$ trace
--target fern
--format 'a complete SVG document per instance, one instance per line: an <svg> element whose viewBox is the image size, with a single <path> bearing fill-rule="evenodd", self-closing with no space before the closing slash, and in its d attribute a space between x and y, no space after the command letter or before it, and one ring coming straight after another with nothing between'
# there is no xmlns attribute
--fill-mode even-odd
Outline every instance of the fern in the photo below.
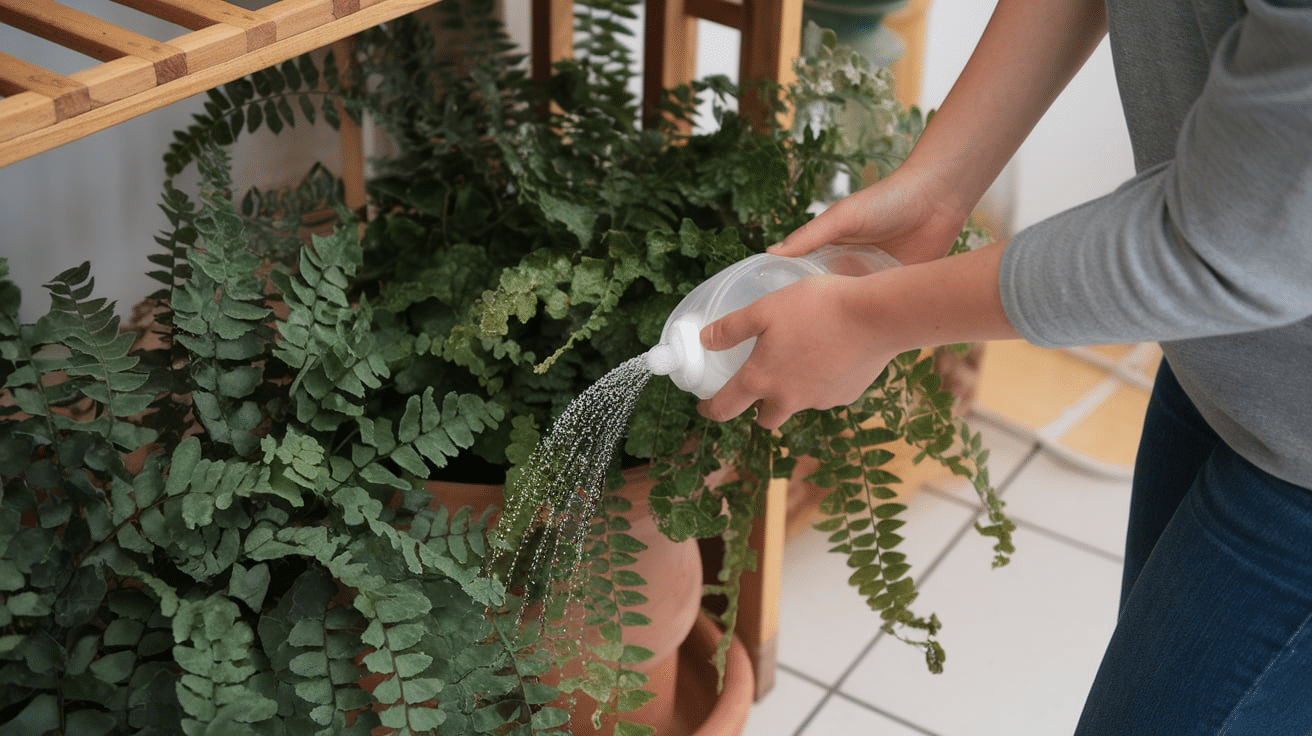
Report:
<svg viewBox="0 0 1312 736"><path fill-rule="evenodd" d="M636 556L648 547L629 533L630 525L622 514L631 511L632 502L612 492L604 497L598 518L593 523L581 556L588 561L583 580L573 579L562 584L572 592L547 601L547 620L562 629L548 637L561 671L580 671L579 675L562 681L559 688L571 698L572 710L578 714L580 707L591 708L591 724L601 730L604 717L614 722L615 731L640 736L654 731L622 720L622 713L638 709L655 695L643 689L648 677L632 667L651 658L653 651L623 642L623 632L631 627L651 624L650 618L632 608L647 601L644 577L629 567L638 561ZM587 634L573 639L579 626Z"/></svg>
<svg viewBox="0 0 1312 736"><path fill-rule="evenodd" d="M227 154L215 148L201 161L207 188L201 193L206 207L194 222L199 235L198 246L188 251L189 279L173 288L170 298L175 342L194 356L185 375L189 383L180 392L190 394L196 416L213 441L230 446L236 455L247 456L258 447L257 430L266 418L255 394L265 375L257 357L266 354L272 334L266 324L272 314L265 304L264 281L258 277L261 261L245 247L244 227L225 191L231 183L227 171Z"/></svg>
<svg viewBox="0 0 1312 736"><path fill-rule="evenodd" d="M872 140L843 138L828 124L796 132L749 125L728 108L740 92L721 78L670 91L646 130L628 86L635 71L625 38L634 0L580 0L578 58L559 63L545 85L530 81L486 0L451 0L436 7L443 23L465 28L475 53L455 60L419 25L405 19L360 35L350 60L299 58L210 92L202 112L168 150L162 207L170 223L152 259L154 325L122 333L110 305L94 296L88 269L73 269L52 280L50 313L34 325L18 320L18 290L0 276L0 728L26 733L370 733L383 726L405 733L567 734L569 698L592 699L608 721L641 704L640 651L622 644L621 629L644 622L627 608L647 595L629 566L639 549L608 500L585 547L592 575L572 600L598 638L562 644L565 619L518 623L522 602L487 572L492 545L514 546L530 525L508 526L489 538L487 515L436 507L418 482L471 453L497 464L521 465L566 403L608 370L653 345L672 306L703 278L802 225L824 177L841 161L892 166L922 125L916 111L897 112ZM721 661L734 625L742 573L757 564L748 537L770 479L788 476L800 454L822 459L818 480L836 487L826 506L834 548L853 565L853 583L894 633L925 648L931 668L942 662L935 618L914 613L915 582L898 548L900 517L882 445L895 434L974 483L990 515L979 531L994 538L997 563L1011 555L1011 526L990 486L980 437L955 420L928 362L902 355L856 407L799 416L776 438L743 420L718 426L696 418L693 399L659 378L640 399L625 450L655 460L661 478L650 503L667 536L722 539L727 563L709 592L726 597ZM288 192L234 191L224 146L251 131L342 119L369 116L393 139L395 153L378 162L366 212L342 211L340 182L319 167ZM865 99L876 119L889 113L883 77L832 45L805 69L791 100ZM565 693L543 682L562 655L590 660ZM705 135L684 132L700 97L714 99L720 128ZM184 193L178 174L195 166L200 196ZM848 76L849 88L821 91L825 76ZM621 720L620 735L645 732Z"/></svg>
<svg viewBox="0 0 1312 736"><path fill-rule="evenodd" d="M311 568L298 576L276 606L260 617L258 632L268 654L273 672L278 676L278 701L294 704L294 712L287 720L287 726L318 736L367 734L379 721L368 707L372 701L368 692L357 685L366 672L356 661L364 646L360 634L364 627L364 620L357 611L334 601L338 590L333 578L322 568Z"/></svg>
<svg viewBox="0 0 1312 736"><path fill-rule="evenodd" d="M273 690L274 680L264 663L252 629L241 617L237 604L226 596L214 594L206 598L183 600L173 620L174 635L177 641L171 653L183 672L175 688L181 707L186 714L181 723L183 732L191 736L204 733L236 732L273 717L278 712L278 702L265 694Z"/></svg>
<svg viewBox="0 0 1312 736"><path fill-rule="evenodd" d="M336 62L330 54L325 61L325 69L321 72L313 58L305 55L259 71L249 77L236 80L221 87L208 90L203 114L197 114L189 128L177 132L164 157L166 178L172 179L197 160L206 147L231 145L243 131L252 133L264 127L275 133L297 124L298 115L312 124L320 113L333 128L339 125L338 96L332 92L337 78Z"/></svg>
<svg viewBox="0 0 1312 736"><path fill-rule="evenodd" d="M145 388L149 375L138 368L138 359L129 353L133 337L120 333L112 305L103 299L92 298L94 280L89 277L89 264L85 263L58 275L47 287L51 297L51 310L34 326L20 328L21 336L13 346L19 362L7 383L17 407L45 425L34 438L47 445L59 435L74 432L97 435L102 445L131 450L154 439L154 434L126 420L146 409L154 395ZM79 458L69 458L73 464L80 464Z"/></svg>

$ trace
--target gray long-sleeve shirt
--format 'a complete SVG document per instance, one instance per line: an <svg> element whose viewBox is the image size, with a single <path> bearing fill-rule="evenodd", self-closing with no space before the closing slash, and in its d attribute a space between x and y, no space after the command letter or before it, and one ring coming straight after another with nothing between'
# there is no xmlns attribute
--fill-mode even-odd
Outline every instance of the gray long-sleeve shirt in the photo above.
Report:
<svg viewBox="0 0 1312 736"><path fill-rule="evenodd" d="M1312 488L1312 2L1255 0L1108 0L1109 28L1116 73L1139 175L1109 194L1018 232L1004 255L999 283L1008 317L1023 337L1039 345L1054 346L1160 340L1170 365L1200 411L1228 444L1258 467L1291 482Z"/></svg>

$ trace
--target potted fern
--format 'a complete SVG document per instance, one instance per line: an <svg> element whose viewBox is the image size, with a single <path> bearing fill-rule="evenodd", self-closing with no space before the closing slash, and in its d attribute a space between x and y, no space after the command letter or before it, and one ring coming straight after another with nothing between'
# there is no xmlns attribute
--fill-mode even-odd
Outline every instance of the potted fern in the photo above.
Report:
<svg viewBox="0 0 1312 736"><path fill-rule="evenodd" d="M560 64L545 85L529 81L486 7L451 1L440 6L448 21L474 29L474 58L442 62L424 28L403 21L361 37L343 85L337 60L291 62L220 88L166 159L165 209L172 223L158 258L161 344L133 347L80 270L51 281L52 311L34 325L17 324L16 287L0 281L0 476L0 592L0 723L33 733L368 731L383 726L404 733L565 732L569 727L558 689L543 678L553 665L550 627L522 614L533 589L491 574L490 515L432 501L421 479L452 474L514 485L517 474L555 415L606 371L651 347L670 308L706 275L776 240L806 220L818 185L834 167L896 166L921 122L895 104L883 78L851 53L824 44L784 100L794 111L858 99L874 127L858 144L818 112L797 130L752 128L732 112L736 89L720 78L669 93L662 122L644 129L628 87L634 65L612 16L631 3L580 3L579 58ZM651 509L662 532L671 539L722 538L725 564L713 589L731 601L716 617L732 632L738 577L753 561L746 534L771 476L787 477L799 456L819 460L811 480L834 490L824 504L835 547L854 569L853 583L896 633L923 646L931 668L941 664L936 619L913 614L914 584L897 546L898 514L882 445L900 438L973 481L989 504L1000 562L1010 552L1009 526L989 488L979 438L959 423L927 359L900 355L857 406L798 416L775 437L746 422L710 425L695 415L692 399L657 378L639 400L623 450L630 463L651 462ZM341 208L338 182L318 166L291 192L234 191L224 147L249 130L338 115L338 104L387 131L392 151L377 162L366 222ZM600 571L595 611L643 596L627 568L636 553L613 502L606 505L589 558ZM605 626L610 675L573 682L615 711L644 701L618 627ZM720 125L713 133L681 133L698 99L713 99ZM193 164L200 170L201 195L186 195L172 178Z"/></svg>

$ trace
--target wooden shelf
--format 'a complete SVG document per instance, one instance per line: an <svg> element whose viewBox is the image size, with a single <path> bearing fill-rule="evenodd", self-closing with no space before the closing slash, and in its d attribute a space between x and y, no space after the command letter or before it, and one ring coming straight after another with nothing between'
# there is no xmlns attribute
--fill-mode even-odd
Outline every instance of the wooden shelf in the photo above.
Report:
<svg viewBox="0 0 1312 736"><path fill-rule="evenodd" d="M435 3L439 0L278 0L259 10L247 10L222 0L113 0L123 5L189 29L189 33L161 42L51 0L0 0L0 33L29 32L101 62L68 77L0 51L0 167L56 147L346 37L370 27Z"/></svg>

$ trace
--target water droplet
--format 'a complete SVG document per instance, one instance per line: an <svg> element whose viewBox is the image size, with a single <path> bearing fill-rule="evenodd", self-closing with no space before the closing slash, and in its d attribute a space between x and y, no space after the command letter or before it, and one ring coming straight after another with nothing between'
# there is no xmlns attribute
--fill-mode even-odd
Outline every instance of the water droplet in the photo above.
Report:
<svg viewBox="0 0 1312 736"><path fill-rule="evenodd" d="M604 492L606 476L638 400L652 374L645 356L634 357L612 370L573 400L539 443L521 475L507 489L506 505L493 535L497 543L492 565L497 568L502 556L511 555L504 574L509 583L524 588L526 601L538 596L564 604L566 611L587 578L579 574L589 533L598 514ZM507 550L512 539L521 539L515 550ZM549 605L540 607L545 615Z"/></svg>

